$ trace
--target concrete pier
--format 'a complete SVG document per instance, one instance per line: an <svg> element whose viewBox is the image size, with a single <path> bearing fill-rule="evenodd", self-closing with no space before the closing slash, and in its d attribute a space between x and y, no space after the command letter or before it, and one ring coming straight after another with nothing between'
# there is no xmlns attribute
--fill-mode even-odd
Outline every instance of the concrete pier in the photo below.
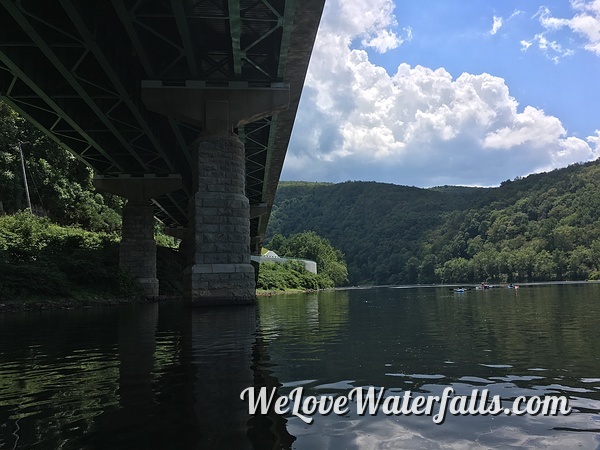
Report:
<svg viewBox="0 0 600 450"><path fill-rule="evenodd" d="M119 262L120 269L137 279L144 295L150 297L159 296L159 283L156 277L156 244L154 238L154 209L149 200L159 195L173 191L181 188L182 183L180 175L172 175L161 177L150 175L139 177L125 175L114 178L99 176L94 177L93 184L98 189L124 197L128 199L123 209L122 226L122 237L120 245Z"/></svg>
<svg viewBox="0 0 600 450"><path fill-rule="evenodd" d="M154 211L152 206L145 203L129 200L123 209L122 224L122 237L119 252L119 265L120 269L137 279L145 296L157 296L159 292L159 283L156 277L156 244L154 238Z"/></svg>
<svg viewBox="0 0 600 450"><path fill-rule="evenodd" d="M194 195L190 198L189 212L191 235L191 261L184 273L184 292L193 304L202 305L233 304L248 304L253 302L255 295L255 282L254 269L250 262L250 211L249 202L245 194L245 153L243 144L234 133L203 136L193 145L195 156L194 179Z"/></svg>
<svg viewBox="0 0 600 450"><path fill-rule="evenodd" d="M253 303L255 296L255 271L250 260L250 221L251 209L245 193L245 147L233 130L237 127L274 115L288 108L290 99L289 85L275 83L266 87L251 87L246 83L232 82L227 86L211 87L201 81L188 81L182 86L166 86L160 81L147 80L142 85L142 98L148 109L178 120L199 126L205 131L191 147L194 156L193 175L193 187L188 210L188 226L189 230L184 249L190 261L184 272L184 294L193 305L236 305ZM266 203L255 206L252 214L260 215L266 212Z"/></svg>

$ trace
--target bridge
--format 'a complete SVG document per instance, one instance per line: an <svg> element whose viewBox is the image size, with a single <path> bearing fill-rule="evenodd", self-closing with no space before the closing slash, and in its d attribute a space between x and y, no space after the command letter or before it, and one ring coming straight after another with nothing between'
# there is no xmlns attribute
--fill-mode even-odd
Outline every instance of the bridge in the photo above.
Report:
<svg viewBox="0 0 600 450"><path fill-rule="evenodd" d="M180 246L189 262L184 272L185 295L192 303L202 305L252 303L255 293L255 272L250 263L250 253L258 254L264 237L325 0L23 0L0 0L0 98L94 171L96 188L126 197L120 253L120 267L138 279L147 296L159 295L156 273L156 246L153 236L155 216L166 226L169 233L183 240Z"/></svg>

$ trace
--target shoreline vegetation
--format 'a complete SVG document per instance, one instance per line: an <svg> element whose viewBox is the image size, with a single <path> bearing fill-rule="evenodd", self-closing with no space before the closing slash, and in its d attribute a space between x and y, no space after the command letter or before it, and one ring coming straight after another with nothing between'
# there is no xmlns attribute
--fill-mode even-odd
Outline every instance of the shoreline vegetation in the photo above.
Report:
<svg viewBox="0 0 600 450"><path fill-rule="evenodd" d="M62 226L45 217L35 216L26 210L14 214L0 216L0 312L10 312L97 307L181 299L183 291L181 283L181 276L185 263L181 254L173 248L163 245L171 242L158 236L157 255L157 277L161 288L158 298L144 298L135 279L119 270L119 233L90 231L74 226ZM269 296L285 293L311 292L334 287L334 283L327 270L328 264L339 264L340 254L332 249L327 242L310 232L290 240L304 246L306 255L315 258L323 264L324 272L318 275L308 272L301 263L293 260L284 264L264 263L259 273L257 296ZM294 251L282 246L289 241L280 237L280 252ZM344 277L343 270L336 275Z"/></svg>
<svg viewBox="0 0 600 450"><path fill-rule="evenodd" d="M183 301L182 296L166 295L160 295L156 297L122 298L124 297L106 297L88 292L79 296L59 298L29 297L17 299L6 299L0 302L0 314L5 313L12 313L57 310L65 310L127 305L157 303L158 302L172 302ZM257 297L269 297L279 295L300 294L316 292L329 289L316 290L306 289L264 290L257 289L256 294Z"/></svg>
<svg viewBox="0 0 600 450"><path fill-rule="evenodd" d="M61 226L44 217L38 217L26 211L10 215L0 216L0 312L15 309L46 309L53 305L58 308L147 301L143 297L135 279L119 270L119 233L95 232L72 226ZM157 248L157 276L162 284L159 299L176 296L182 293L179 277L182 267L180 255L173 249L160 244Z"/></svg>
<svg viewBox="0 0 600 450"><path fill-rule="evenodd" d="M179 301L182 297L181 275L184 263L178 251L161 245L157 246L157 274L161 291L158 298L144 298L139 291L135 280L118 270L118 249L119 237L118 233L92 232L76 227L58 225L47 218L34 216L28 212L20 212L15 214L0 216L0 313L98 307L166 301ZM321 271L318 275L306 271L302 263L291 261L284 263L264 263L259 273L256 295L260 297L315 292L324 290L381 287L373 283L343 287L347 275L343 254L332 247L328 240L309 232L288 237L276 236L271 241L272 246L285 256L294 255L319 261ZM447 283L419 284L411 287L450 287L458 285ZM461 286L468 286L474 284L464 279ZM553 283L571 283L574 281L564 280ZM410 287L400 282L396 287ZM501 287L502 282L495 282L496 287ZM519 283L524 286L538 283Z"/></svg>
<svg viewBox="0 0 600 450"><path fill-rule="evenodd" d="M256 297L270 297L276 295L304 294L308 293L312 293L324 291L334 290L330 288L328 289L294 289L276 290L272 290L256 289Z"/></svg>

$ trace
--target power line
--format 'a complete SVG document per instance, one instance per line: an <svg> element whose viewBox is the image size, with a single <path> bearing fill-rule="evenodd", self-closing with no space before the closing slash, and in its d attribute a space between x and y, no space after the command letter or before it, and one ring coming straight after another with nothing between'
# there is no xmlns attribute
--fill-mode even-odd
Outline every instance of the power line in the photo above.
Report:
<svg viewBox="0 0 600 450"><path fill-rule="evenodd" d="M44 208L44 206L42 198L35 179L34 173L31 169L31 167L27 167L27 171L29 172L30 178L33 184L34 189L36 192L40 202L41 207Z"/></svg>
<svg viewBox="0 0 600 450"><path fill-rule="evenodd" d="M21 141L19 141L18 146L20 154L22 170L26 195L27 203L30 212L33 212L31 204L30 196L26 173L25 162L22 149L22 145Z"/></svg>

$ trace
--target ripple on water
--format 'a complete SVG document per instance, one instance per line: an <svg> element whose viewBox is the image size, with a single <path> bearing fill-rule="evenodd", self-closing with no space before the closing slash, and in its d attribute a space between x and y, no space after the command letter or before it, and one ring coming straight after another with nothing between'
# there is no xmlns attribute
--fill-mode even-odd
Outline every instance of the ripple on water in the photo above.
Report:
<svg viewBox="0 0 600 450"><path fill-rule="evenodd" d="M355 387L353 383L357 382L354 380L342 380L342 381L331 383L323 384L316 386L315 385L315 389L328 390L349 390L354 388Z"/></svg>
<svg viewBox="0 0 600 450"><path fill-rule="evenodd" d="M493 383L493 382L487 379L479 377L473 376L464 376L458 379L458 381L480 384L486 385L484 384L489 384Z"/></svg>
<svg viewBox="0 0 600 450"><path fill-rule="evenodd" d="M600 378L581 378L580 381L584 383L600 383Z"/></svg>
<svg viewBox="0 0 600 450"><path fill-rule="evenodd" d="M301 380L295 381L283 382L281 385L282 388L286 388L302 386L312 384L318 381L317 379L310 379L308 380Z"/></svg>
<svg viewBox="0 0 600 450"><path fill-rule="evenodd" d="M439 374L415 374L393 373L385 373L386 376L398 377L402 377L416 379L423 379L427 380L436 379L445 379L446 377L445 375Z"/></svg>
<svg viewBox="0 0 600 450"><path fill-rule="evenodd" d="M519 381L529 381L545 379L545 377L538 376L518 375L508 375L504 376L496 376L490 377L491 380L495 380L512 382Z"/></svg>

